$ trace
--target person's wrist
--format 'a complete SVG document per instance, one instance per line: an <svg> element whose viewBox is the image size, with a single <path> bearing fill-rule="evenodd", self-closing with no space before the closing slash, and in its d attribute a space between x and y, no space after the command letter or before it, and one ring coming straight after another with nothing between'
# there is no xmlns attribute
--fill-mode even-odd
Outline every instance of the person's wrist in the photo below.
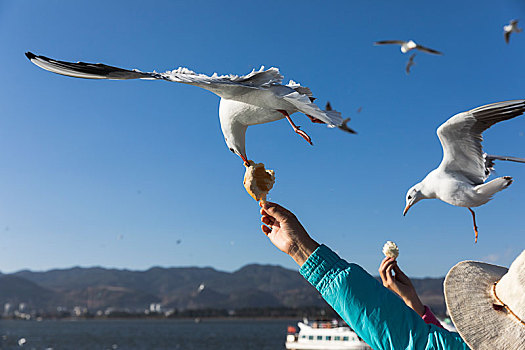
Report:
<svg viewBox="0 0 525 350"><path fill-rule="evenodd" d="M419 297L415 296L416 297L407 298L403 298L406 304L422 317L423 316L425 312L425 308L421 301L420 301Z"/></svg>
<svg viewBox="0 0 525 350"><path fill-rule="evenodd" d="M302 266L312 253L319 247L318 243L309 237L307 238L293 243L289 254L299 266Z"/></svg>

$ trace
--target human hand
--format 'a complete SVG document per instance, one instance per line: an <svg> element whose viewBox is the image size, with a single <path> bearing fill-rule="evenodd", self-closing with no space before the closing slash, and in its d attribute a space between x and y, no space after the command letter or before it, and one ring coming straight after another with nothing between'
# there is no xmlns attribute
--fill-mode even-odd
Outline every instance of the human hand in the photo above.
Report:
<svg viewBox="0 0 525 350"><path fill-rule="evenodd" d="M261 226L262 232L266 234L272 243L279 249L293 258L298 265L302 265L319 245L308 234L294 214L276 203L260 201L259 204L261 208L260 212L262 216L260 220L264 223Z"/></svg>
<svg viewBox="0 0 525 350"><path fill-rule="evenodd" d="M386 257L382 260L379 269L380 276L384 286L400 296L404 301L404 302L421 316L425 313L425 309L417 294L417 293L411 281L398 266L396 260L392 258Z"/></svg>

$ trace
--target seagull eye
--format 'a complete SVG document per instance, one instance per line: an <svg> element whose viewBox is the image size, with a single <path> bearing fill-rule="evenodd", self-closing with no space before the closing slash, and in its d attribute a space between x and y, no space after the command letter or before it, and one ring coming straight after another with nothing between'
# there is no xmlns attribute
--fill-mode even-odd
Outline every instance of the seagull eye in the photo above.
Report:
<svg viewBox="0 0 525 350"><path fill-rule="evenodd" d="M408 199L410 200L412 198L409 194Z"/></svg>

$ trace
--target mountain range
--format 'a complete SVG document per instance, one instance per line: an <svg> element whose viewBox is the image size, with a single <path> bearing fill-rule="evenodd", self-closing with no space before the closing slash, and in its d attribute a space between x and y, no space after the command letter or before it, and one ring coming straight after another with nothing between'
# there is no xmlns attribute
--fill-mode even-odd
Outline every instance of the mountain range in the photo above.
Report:
<svg viewBox="0 0 525 350"><path fill-rule="evenodd" d="M296 271L273 265L262 265L252 264L230 273L208 268L187 267L173 268L154 267L144 271L109 269L99 267L87 268L78 267L38 272L25 270L10 274L0 274L0 305L25 303L27 308L33 310L46 311L55 310L59 307L70 309L76 306L87 307L90 311L103 310L109 308L135 310L143 310L149 308L150 304L159 304L166 309L188 310L211 309L233 310L247 308L289 308L328 307L317 291ZM443 278L411 279L423 302L439 315L446 313L443 295Z"/></svg>

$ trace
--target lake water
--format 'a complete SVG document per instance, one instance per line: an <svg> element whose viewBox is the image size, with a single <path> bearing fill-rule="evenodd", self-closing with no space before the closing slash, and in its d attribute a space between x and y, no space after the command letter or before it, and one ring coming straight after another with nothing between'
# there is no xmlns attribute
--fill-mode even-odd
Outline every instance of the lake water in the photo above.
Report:
<svg viewBox="0 0 525 350"><path fill-rule="evenodd" d="M47 349L60 350L66 349L79 350L115 350L154 350L158 349L183 350L283 350L286 336L287 325L296 325L298 320L223 320L203 319L199 324L191 320L138 320L45 320L40 322L30 321L0 320L0 349L30 349L43 350ZM17 341L25 337L26 343L20 346Z"/></svg>

